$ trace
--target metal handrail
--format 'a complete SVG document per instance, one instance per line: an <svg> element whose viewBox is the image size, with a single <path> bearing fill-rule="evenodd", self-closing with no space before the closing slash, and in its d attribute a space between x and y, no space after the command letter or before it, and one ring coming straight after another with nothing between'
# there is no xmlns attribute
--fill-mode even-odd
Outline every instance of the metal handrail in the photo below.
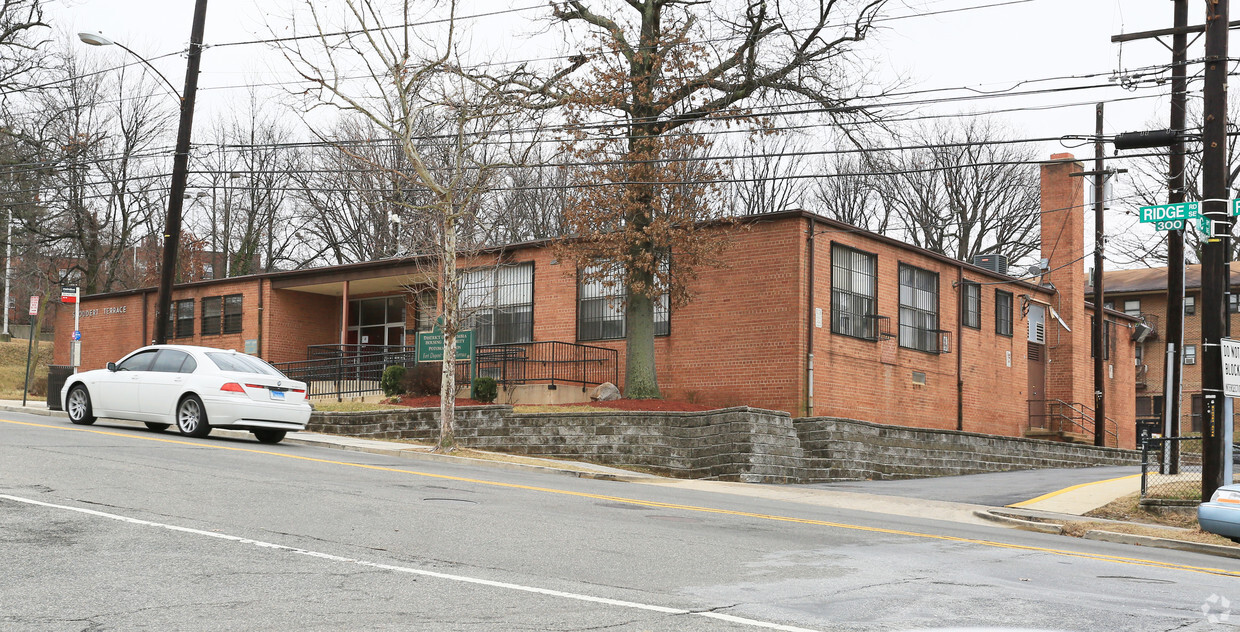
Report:
<svg viewBox="0 0 1240 632"><path fill-rule="evenodd" d="M1034 415L1030 410L1029 428L1061 433L1072 433L1086 435L1094 435L1094 410L1083 404L1056 399L1030 400L1029 404L1041 404L1042 415ZM1107 416L1104 425L1105 444L1118 447L1118 423ZM1037 418L1044 420L1042 425L1034 424ZM1052 419L1057 423L1050 423Z"/></svg>

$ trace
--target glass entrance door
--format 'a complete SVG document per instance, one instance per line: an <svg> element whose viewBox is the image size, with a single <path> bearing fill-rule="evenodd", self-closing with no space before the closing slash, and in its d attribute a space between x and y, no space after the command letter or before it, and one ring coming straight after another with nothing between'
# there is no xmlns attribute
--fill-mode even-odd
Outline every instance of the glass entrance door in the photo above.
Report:
<svg viewBox="0 0 1240 632"><path fill-rule="evenodd" d="M350 301L348 339L350 344L373 346L401 346L405 344L405 296L390 296L386 297L355 299Z"/></svg>

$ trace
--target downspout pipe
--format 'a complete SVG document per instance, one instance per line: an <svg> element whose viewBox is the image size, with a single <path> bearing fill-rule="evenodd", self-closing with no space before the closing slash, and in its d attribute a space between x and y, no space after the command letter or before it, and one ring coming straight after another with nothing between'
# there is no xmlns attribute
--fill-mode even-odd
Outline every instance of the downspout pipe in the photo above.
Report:
<svg viewBox="0 0 1240 632"><path fill-rule="evenodd" d="M807 263L808 267L807 278L807 340L806 375L807 382L805 408L805 416L810 417L814 416L814 372L815 316L814 310L815 300L815 220L811 217L807 218L808 232L807 246L808 250Z"/></svg>
<svg viewBox="0 0 1240 632"><path fill-rule="evenodd" d="M258 281L258 312L257 316L258 322L258 327L256 345L256 356L262 358L263 357L263 347L262 343L263 339L264 293L264 281L261 277Z"/></svg>
<svg viewBox="0 0 1240 632"><path fill-rule="evenodd" d="M964 385L962 367L963 369L963 344L962 331L964 287L963 282L963 266L958 266L957 293L956 344L957 399L957 416L956 431L963 431L963 424L964 416L963 403Z"/></svg>

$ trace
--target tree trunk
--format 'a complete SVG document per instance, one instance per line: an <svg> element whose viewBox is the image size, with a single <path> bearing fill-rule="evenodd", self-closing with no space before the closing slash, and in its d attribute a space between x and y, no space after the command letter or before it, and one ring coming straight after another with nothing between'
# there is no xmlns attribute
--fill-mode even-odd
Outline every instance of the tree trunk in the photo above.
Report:
<svg viewBox="0 0 1240 632"><path fill-rule="evenodd" d="M451 213L452 207L450 201L444 201L443 246L440 254L441 260L441 269L440 292L443 297L443 320L442 324L443 344L443 353L441 367L441 408L440 434L435 451L450 452L456 450L454 428L455 402L456 385L455 378L456 357L455 359L456 335L460 328L459 317L459 294L456 262L457 242L456 223Z"/></svg>
<svg viewBox="0 0 1240 632"><path fill-rule="evenodd" d="M626 321L627 343L626 348L625 397L632 399L649 399L661 397L657 381L654 347L654 302L643 293L630 291L627 298ZM631 273L639 277L644 275Z"/></svg>

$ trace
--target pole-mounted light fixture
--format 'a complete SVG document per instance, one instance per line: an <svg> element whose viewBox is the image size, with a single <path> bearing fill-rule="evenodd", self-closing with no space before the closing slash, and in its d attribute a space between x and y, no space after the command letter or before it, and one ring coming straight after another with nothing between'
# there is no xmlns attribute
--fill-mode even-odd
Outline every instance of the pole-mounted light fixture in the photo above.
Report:
<svg viewBox="0 0 1240 632"><path fill-rule="evenodd" d="M78 35L80 41L92 46L108 46L115 45L141 61L143 63L162 80L179 102L184 100L181 94L169 80L145 58L129 48L98 33L80 32Z"/></svg>

